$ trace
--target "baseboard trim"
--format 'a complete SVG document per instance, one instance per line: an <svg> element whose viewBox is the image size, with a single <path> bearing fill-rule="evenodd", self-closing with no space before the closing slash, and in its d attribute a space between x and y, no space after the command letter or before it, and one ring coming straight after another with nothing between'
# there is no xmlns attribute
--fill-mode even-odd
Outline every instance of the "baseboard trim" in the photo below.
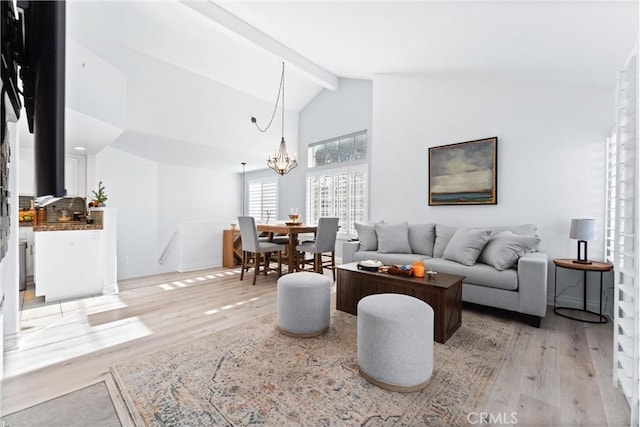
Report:
<svg viewBox="0 0 640 427"><path fill-rule="evenodd" d="M110 285L108 285L104 287L103 288L102 294L105 295L117 295L119 291L117 282Z"/></svg>
<svg viewBox="0 0 640 427"><path fill-rule="evenodd" d="M20 340L21 336L20 332L16 332L18 333L13 333L5 335L3 341L3 347L4 351L8 351L19 347Z"/></svg>
<svg viewBox="0 0 640 427"><path fill-rule="evenodd" d="M222 266L222 259L215 259L211 261L209 261L190 264L185 264L178 266L177 271L182 273L183 272L187 272L197 270L208 269Z"/></svg>
<svg viewBox="0 0 640 427"><path fill-rule="evenodd" d="M560 296L556 298L556 306L569 307L571 308L582 309L584 303L582 298L567 296ZM603 306L603 314L611 320L612 319L613 307L612 308L613 300L608 300L605 307L605 297L603 296L602 304ZM598 313L600 309L599 305L599 301L594 301L589 299L587 302L587 310ZM547 303L552 309L554 305L554 299L553 295L548 295Z"/></svg>

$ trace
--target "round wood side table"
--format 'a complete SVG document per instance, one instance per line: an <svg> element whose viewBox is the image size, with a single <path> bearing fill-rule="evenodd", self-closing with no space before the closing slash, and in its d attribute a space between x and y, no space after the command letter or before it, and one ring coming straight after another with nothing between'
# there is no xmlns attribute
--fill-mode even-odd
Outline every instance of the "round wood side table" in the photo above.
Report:
<svg viewBox="0 0 640 427"><path fill-rule="evenodd" d="M554 285L554 313L566 318L589 323L607 323L608 319L602 314L602 299L603 273L612 270L613 266L611 263L605 262L592 261L588 264L575 262L571 259L554 259L555 268ZM557 297L557 267L575 270L583 271L583 307L581 308L558 306L556 301ZM599 307L599 313L594 312L587 309L587 271L600 272L600 278ZM575 317L557 310L570 311L576 311L583 312L598 316L597 320L592 320Z"/></svg>

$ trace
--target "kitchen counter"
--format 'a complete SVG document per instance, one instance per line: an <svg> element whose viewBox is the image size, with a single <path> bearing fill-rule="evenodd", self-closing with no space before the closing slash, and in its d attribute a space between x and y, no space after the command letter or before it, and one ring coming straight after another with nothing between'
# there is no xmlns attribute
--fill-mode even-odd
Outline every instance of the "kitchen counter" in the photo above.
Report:
<svg viewBox="0 0 640 427"><path fill-rule="evenodd" d="M87 224L84 222L72 222L47 222L33 225L33 230L37 232L44 231L65 231L88 230L102 230L103 228L102 224Z"/></svg>

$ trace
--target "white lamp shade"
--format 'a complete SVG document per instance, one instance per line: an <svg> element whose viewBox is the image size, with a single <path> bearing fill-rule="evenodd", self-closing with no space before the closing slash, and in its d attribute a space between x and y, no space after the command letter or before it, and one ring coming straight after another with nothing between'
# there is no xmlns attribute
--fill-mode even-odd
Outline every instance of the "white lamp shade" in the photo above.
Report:
<svg viewBox="0 0 640 427"><path fill-rule="evenodd" d="M571 225L569 238L574 239L587 241L595 239L596 219L578 218L571 220Z"/></svg>

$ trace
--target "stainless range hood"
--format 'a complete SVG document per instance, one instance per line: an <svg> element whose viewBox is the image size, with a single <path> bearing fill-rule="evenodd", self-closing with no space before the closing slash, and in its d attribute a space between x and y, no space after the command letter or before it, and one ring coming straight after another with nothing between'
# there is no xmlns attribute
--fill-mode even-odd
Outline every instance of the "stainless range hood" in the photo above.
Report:
<svg viewBox="0 0 640 427"><path fill-rule="evenodd" d="M63 199L63 197L55 197L51 195L43 195L45 196L40 196L35 198L34 201L34 206L37 208L46 206L56 202L59 200Z"/></svg>

